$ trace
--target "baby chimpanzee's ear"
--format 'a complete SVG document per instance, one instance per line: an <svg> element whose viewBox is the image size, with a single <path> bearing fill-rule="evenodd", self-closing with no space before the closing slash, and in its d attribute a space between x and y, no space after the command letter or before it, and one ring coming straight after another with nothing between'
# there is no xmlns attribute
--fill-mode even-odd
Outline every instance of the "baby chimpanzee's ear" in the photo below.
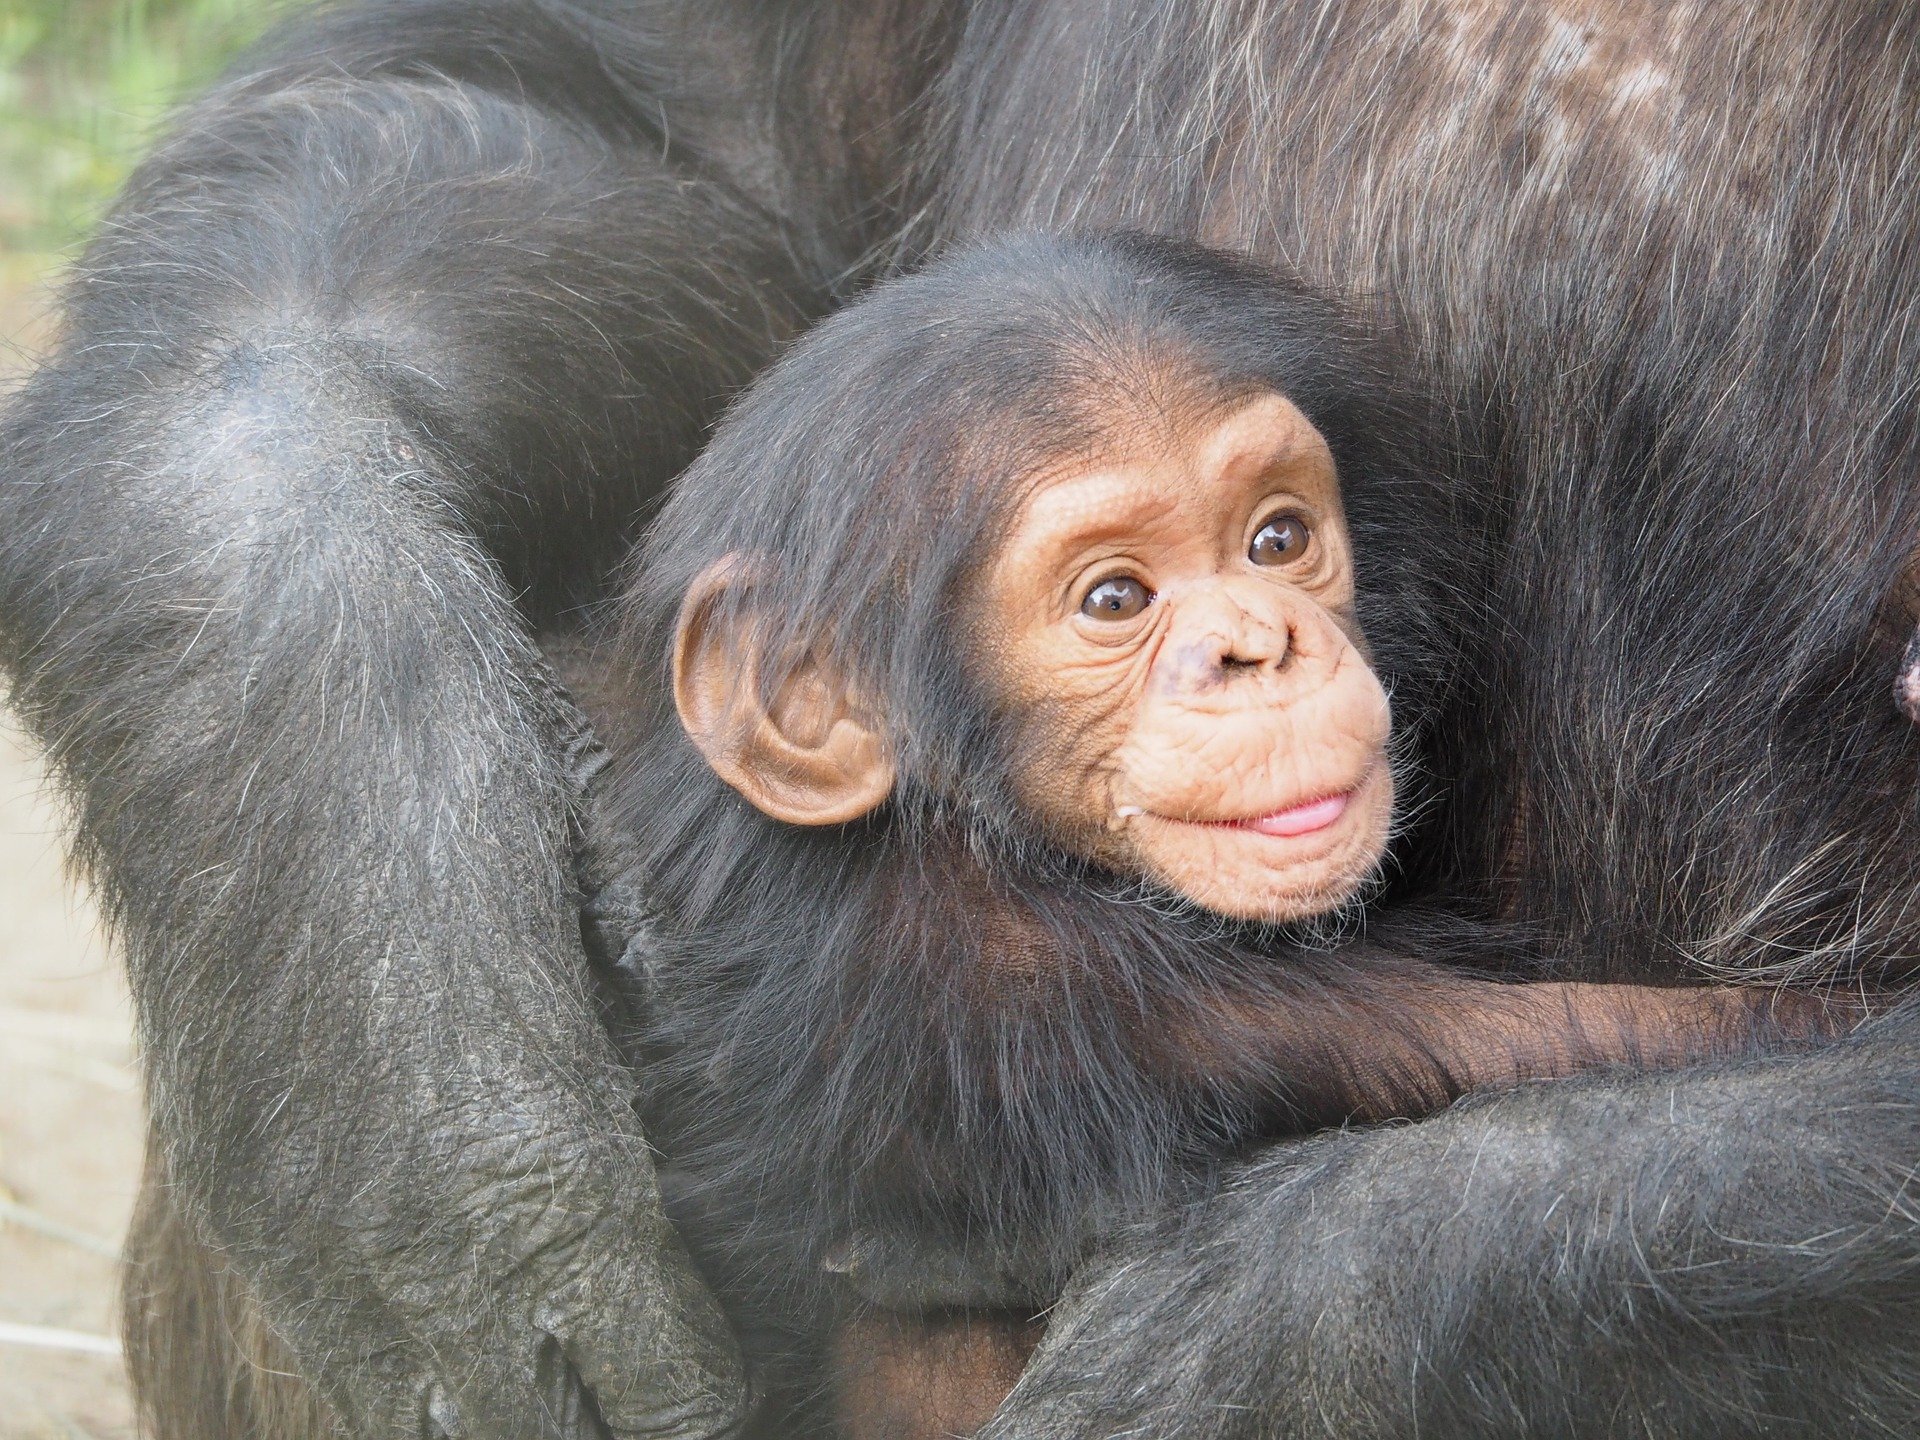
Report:
<svg viewBox="0 0 1920 1440"><path fill-rule="evenodd" d="M768 666L753 593L764 579L744 557L731 556L707 568L690 588L680 610L673 651L673 695L682 726L719 777L765 814L792 825L814 826L844 823L867 815L885 801L894 787L895 769L889 748L869 708L859 703L844 675L817 653L787 667ZM781 676L771 699L762 694L764 676L773 669Z"/></svg>

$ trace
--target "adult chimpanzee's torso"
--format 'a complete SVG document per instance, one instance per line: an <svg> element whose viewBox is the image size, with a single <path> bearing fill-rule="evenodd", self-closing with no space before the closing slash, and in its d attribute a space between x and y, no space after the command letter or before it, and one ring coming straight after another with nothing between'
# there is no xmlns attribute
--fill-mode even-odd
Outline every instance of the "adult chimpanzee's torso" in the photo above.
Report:
<svg viewBox="0 0 1920 1440"><path fill-rule="evenodd" d="M1920 294L1915 255L1913 14L1880 5L1365 3L1340 6L1073 0L1038 23L982 8L962 31L913 177L907 234L917 244L1009 224L1134 224L1253 248L1333 285L1369 292L1408 330L1456 411L1462 519L1492 527L1500 546L1456 719L1455 866L1507 910L1570 937L1597 974L1659 974L1680 963L1847 973L1917 951L1911 881L1833 840L1871 832L1897 852L1913 846L1909 806L1887 806L1886 776L1914 779L1912 745L1883 700L1891 652L1876 613L1920 520L1904 381L1915 360L1906 316ZM1726 620L1766 614L1766 634Z"/></svg>

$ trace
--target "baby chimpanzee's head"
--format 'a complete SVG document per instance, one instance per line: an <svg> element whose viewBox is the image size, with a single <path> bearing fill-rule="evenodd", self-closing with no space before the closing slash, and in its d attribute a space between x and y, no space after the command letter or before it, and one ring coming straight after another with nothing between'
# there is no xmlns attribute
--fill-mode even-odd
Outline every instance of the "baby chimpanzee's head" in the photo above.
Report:
<svg viewBox="0 0 1920 1440"><path fill-rule="evenodd" d="M1280 921L1323 914L1351 896L1378 866L1394 800L1388 700L1362 635L1364 611L1389 673L1416 671L1431 608L1404 541L1394 547L1398 584L1356 593L1355 549L1434 528L1430 489L1416 478L1418 426L1395 378L1337 308L1281 274L1214 251L1136 235L1014 237L965 250L876 290L810 332L739 401L667 504L640 557L630 635L661 662L681 726L714 774L765 817L789 826L841 825L885 811L897 827L952 821L1150 880L1228 917Z"/></svg>

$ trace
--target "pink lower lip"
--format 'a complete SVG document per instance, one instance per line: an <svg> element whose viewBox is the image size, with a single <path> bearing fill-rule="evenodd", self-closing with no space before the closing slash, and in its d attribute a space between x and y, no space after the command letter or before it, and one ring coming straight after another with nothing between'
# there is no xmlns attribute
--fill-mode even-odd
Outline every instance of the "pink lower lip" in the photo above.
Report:
<svg viewBox="0 0 1920 1440"><path fill-rule="evenodd" d="M1347 808L1350 796L1344 792L1320 800L1262 817L1239 822L1240 826L1268 836L1291 837L1308 834L1323 829L1337 821Z"/></svg>

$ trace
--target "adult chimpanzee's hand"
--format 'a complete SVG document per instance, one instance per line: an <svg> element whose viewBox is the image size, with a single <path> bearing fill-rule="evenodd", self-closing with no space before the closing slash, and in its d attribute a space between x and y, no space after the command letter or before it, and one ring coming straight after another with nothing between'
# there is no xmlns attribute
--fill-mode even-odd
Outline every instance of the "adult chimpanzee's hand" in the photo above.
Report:
<svg viewBox="0 0 1920 1440"><path fill-rule="evenodd" d="M1059 1311L1034 1363L987 1434L993 1440L1091 1440L1112 1435L1193 1436L1568 1437L1913 1434L1920 1430L1920 1398L1909 1381L1920 1361L1920 1222L1911 1192L1920 1136L1920 1009L1911 1008L1825 1050L1642 1078L1552 1082L1463 1103L1439 1116L1393 1129L1332 1133L1254 1159L1223 1192L1096 1264Z"/></svg>
<svg viewBox="0 0 1920 1440"><path fill-rule="evenodd" d="M241 1279L298 1368L359 1436L716 1435L735 1421L743 1390L730 1335L664 1226L624 1075L592 1002L570 859L579 817L556 707L514 598L578 595L615 559L646 488L685 460L713 406L794 322L791 274L763 219L718 182L672 173L645 140L651 120L572 32L517 10L508 66L476 7L395 8L316 30L200 108L142 172L73 286L62 347L7 411L0 452L0 652L20 707L71 782L84 854L118 923L130 963L167 1207ZM223 1338L187 1294L166 1293L130 1352L166 1435L254 1430L181 1397ZM538 107L522 98L541 64L568 78Z"/></svg>
<svg viewBox="0 0 1920 1440"><path fill-rule="evenodd" d="M436 527L399 440L374 421L379 396L323 369L344 394L323 396L308 369L327 358L300 341L231 361L188 419L119 459L101 448L78 475L110 478L66 532L121 551L122 574L91 585L76 544L69 587L7 588L9 639L24 646L22 700L75 779L85 841L126 939L171 1203L243 1274L296 1363L357 1436L711 1436L727 1430L742 1400L732 1337L667 1230L622 1071L591 1003L569 861L578 813L562 745L564 716L483 558ZM34 421L91 377L64 363L36 380L11 431L9 459L35 473ZM174 1332L135 1342L156 1372L186 1337ZM170 487L186 492L181 511L163 522L135 520ZM9 486L9 519L52 496Z"/></svg>

